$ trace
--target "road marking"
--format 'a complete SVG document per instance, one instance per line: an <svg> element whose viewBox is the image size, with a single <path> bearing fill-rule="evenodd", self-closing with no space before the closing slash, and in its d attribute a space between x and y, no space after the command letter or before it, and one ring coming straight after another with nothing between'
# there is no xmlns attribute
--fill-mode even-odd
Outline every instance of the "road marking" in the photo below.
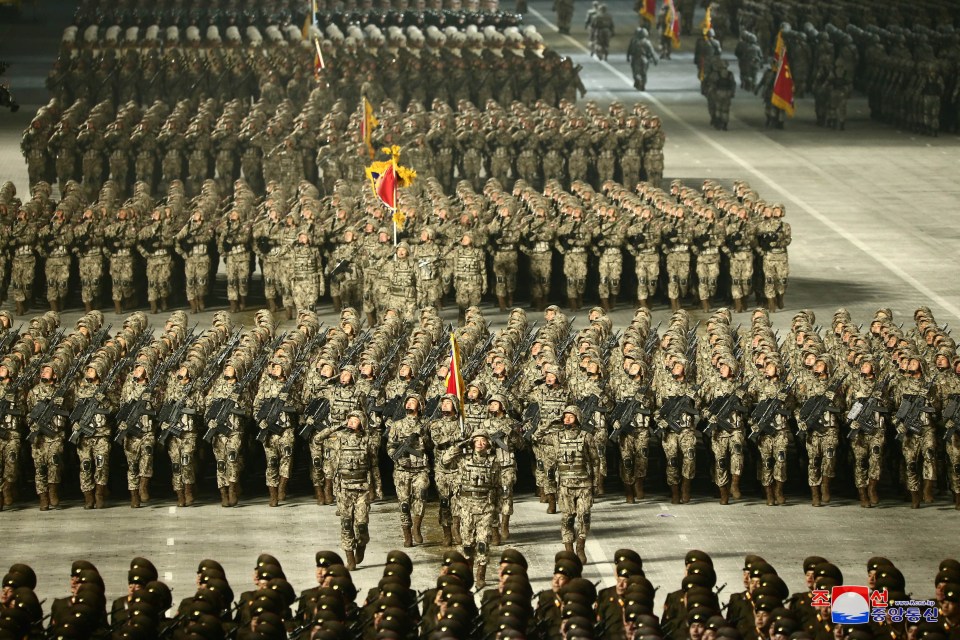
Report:
<svg viewBox="0 0 960 640"><path fill-rule="evenodd" d="M176 514L177 510L177 507L175 506L172 506L168 507L168 514L172 515Z"/></svg>
<svg viewBox="0 0 960 640"><path fill-rule="evenodd" d="M686 541L688 540L688 536L685 534L678 534L678 537L680 541Z"/></svg>
<svg viewBox="0 0 960 640"><path fill-rule="evenodd" d="M174 546L175 541L174 538L167 538L167 543L166 541L167 546Z"/></svg>
<svg viewBox="0 0 960 640"><path fill-rule="evenodd" d="M593 565L595 580L599 580L600 583L597 588L598 591L606 586L606 579L603 573L601 572L600 567L609 563L603 551L603 547L595 537L588 537L585 546L588 553L588 562Z"/></svg>
<svg viewBox="0 0 960 640"><path fill-rule="evenodd" d="M655 105L660 112L669 116L678 124L761 180L780 193L784 198L792 201L803 210L822 224L854 246L930 300L934 301L955 316L960 318L960 308L932 290L888 258L883 253L871 247L776 181L749 162L684 120L675 112L649 92L639 92L644 99ZM764 136L763 139L822 177L832 179L829 174L790 149ZM629 86L633 87L633 80L606 61L596 61ZM589 54L589 49L576 39L566 34L558 34L583 52ZM550 28L557 30L557 26L535 9L529 7L529 11Z"/></svg>
<svg viewBox="0 0 960 640"><path fill-rule="evenodd" d="M168 581L172 581L173 580L173 576L172 572L165 572L164 575L164 580Z"/></svg>
<svg viewBox="0 0 960 640"><path fill-rule="evenodd" d="M659 506L661 510L666 511L670 510L670 506L664 503L659 503Z"/></svg>

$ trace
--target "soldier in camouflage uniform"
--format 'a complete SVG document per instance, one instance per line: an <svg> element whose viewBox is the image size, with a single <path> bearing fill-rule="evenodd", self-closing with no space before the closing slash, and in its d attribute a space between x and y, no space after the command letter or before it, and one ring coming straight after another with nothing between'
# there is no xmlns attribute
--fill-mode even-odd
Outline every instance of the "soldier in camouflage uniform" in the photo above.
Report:
<svg viewBox="0 0 960 640"><path fill-rule="evenodd" d="M266 483L269 494L269 506L275 507L286 498L287 488L292 469L294 448L293 415L298 409L298 393L291 391L287 397L283 398L284 406L278 415L276 425L268 425L266 420L258 420L259 431L258 439L262 442L266 459ZM289 360L274 360L268 366L261 379L253 404L253 415L257 416L265 402L280 395L288 377L292 372Z"/></svg>
<svg viewBox="0 0 960 640"><path fill-rule="evenodd" d="M382 308L390 304L389 284L382 276L397 250L390 242L389 234L385 228L379 228L374 236L371 232L362 243L363 297L363 310L367 317L368 326L373 326L381 315Z"/></svg>
<svg viewBox="0 0 960 640"><path fill-rule="evenodd" d="M101 290L101 283L104 273L104 253L102 231L93 208L87 208L75 223L73 251L77 254L81 289L81 296L86 312L90 312L97 305Z"/></svg>
<svg viewBox="0 0 960 640"><path fill-rule="evenodd" d="M509 539L509 522L514 510L513 497L517 474L516 452L523 448L524 444L518 425L509 414L510 406L505 396L498 393L491 393L488 402L488 416L481 423L479 429L489 435L494 454L498 460L500 471L499 481L496 494L496 510L493 529L493 544L497 545ZM499 516L499 523L495 517Z"/></svg>
<svg viewBox="0 0 960 640"><path fill-rule="evenodd" d="M465 312L468 307L479 305L482 296L486 294L487 288L487 276L485 251L474 244L474 232L467 230L461 237L459 246L454 250L452 258L453 268L453 278L456 303L459 309L459 322L462 327L465 320Z"/></svg>
<svg viewBox="0 0 960 640"><path fill-rule="evenodd" d="M245 368L249 366L245 358L236 356L224 366L223 373L212 385L205 398L205 406L209 407L219 399L233 398L236 403L235 409L226 416L226 430L213 436L212 448L216 464L216 478L221 497L221 507L235 507L238 501L240 474L244 467L243 452L244 426L251 408L251 395L249 386L237 397L236 388L239 377L246 374ZM209 430L218 424L213 420L208 420L206 425Z"/></svg>
<svg viewBox="0 0 960 640"><path fill-rule="evenodd" d="M239 209L235 207L228 214L218 225L216 231L216 240L219 253L223 258L226 267L227 295L231 313L246 310L246 300L249 290L251 256L250 245L252 239L251 226L247 220L242 217Z"/></svg>
<svg viewBox="0 0 960 640"><path fill-rule="evenodd" d="M656 388L658 410L657 417L662 433L662 444L667 463L667 483L671 489L671 504L687 504L690 500L690 487L695 474L696 462L695 458L696 446L695 419L691 414L684 411L679 412L677 424L671 425L663 413L664 405L671 399L686 396L696 401L693 383L686 379L688 362L682 356L663 359L664 370Z"/></svg>
<svg viewBox="0 0 960 640"><path fill-rule="evenodd" d="M423 544L421 529L427 491L430 485L427 452L429 433L421 417L423 401L419 393L409 392L405 395L404 404L405 416L398 420L388 420L389 434L386 446L388 454L394 462L394 482L400 507L400 517L405 547L411 547L414 543Z"/></svg>
<svg viewBox="0 0 960 640"><path fill-rule="evenodd" d="M475 565L475 585L480 589L485 585L487 558L495 512L494 500L501 471L498 459L492 449L488 434L482 431L471 434L469 442L449 447L440 460L440 465L457 469L459 479L456 500L460 521L460 530L462 541L462 554Z"/></svg>
<svg viewBox="0 0 960 640"><path fill-rule="evenodd" d="M417 308L434 307L442 308L442 299L444 292L444 277L447 270L444 249L436 241L436 231L429 226L420 231L420 242L413 247L413 256L417 266L418 274L417 283L418 287L417 296Z"/></svg>
<svg viewBox="0 0 960 640"><path fill-rule="evenodd" d="M936 452L933 397L920 359L915 353L902 355L899 372L893 383L893 404L898 413L905 401L915 397L920 397L922 406L917 420L916 430L909 430L904 421L894 416L894 425L900 441L905 465L906 488L911 494L912 508L919 508L921 500L932 503L936 478Z"/></svg>
<svg viewBox="0 0 960 640"><path fill-rule="evenodd" d="M663 148L665 140L665 135L662 130L659 117L650 115L642 119L644 140L643 153L643 168L646 181L659 188L663 176L664 164Z"/></svg>
<svg viewBox="0 0 960 640"><path fill-rule="evenodd" d="M25 394L16 388L16 380L19 369L19 361L13 357L0 362L0 401L5 402L6 412L0 419L0 488L3 492L0 496L0 509L12 506L16 484L19 476L19 461L22 445L25 402Z"/></svg>
<svg viewBox="0 0 960 640"><path fill-rule="evenodd" d="M817 418L811 431L797 411L797 421L801 438L805 443L808 460L808 483L811 489L813 507L831 502L830 483L835 474L837 449L839 442L840 416L843 412L842 393L831 391L832 359L828 354L822 354L817 357L809 375L805 375L796 393L798 406L823 394L830 401L827 410Z"/></svg>
<svg viewBox="0 0 960 640"><path fill-rule="evenodd" d="M570 393L560 380L560 371L556 365L550 364L543 368L544 381L536 386L530 395L530 402L539 404L540 410L540 425L533 437L533 452L536 460L535 473L535 480L541 495L541 501L548 504L547 514L556 513L556 495L557 491L556 476L557 459L556 454L556 441L563 410L570 400Z"/></svg>
<svg viewBox="0 0 960 640"><path fill-rule="evenodd" d="M521 238L521 233L519 227L515 222L513 206L507 203L503 203L498 208L497 215L487 226L488 239L492 250L495 289L500 311L504 311L509 307L513 307L513 299L517 283L518 257L517 249Z"/></svg>
<svg viewBox="0 0 960 640"><path fill-rule="evenodd" d="M859 373L847 387L846 397L847 405L851 407L851 413L859 406L859 412L850 420L850 443L853 454L854 481L858 491L861 507L874 507L880 502L877 490L881 475L886 429L888 425L889 401L886 396L885 389L878 377L877 364L872 358L864 358L859 365ZM875 410L870 415L862 415L864 405L873 398Z"/></svg>
<svg viewBox="0 0 960 640"><path fill-rule="evenodd" d="M696 255L696 271L698 283L698 292L702 309L707 313L710 309L710 301L716 294L720 272L720 250L724 242L724 228L715 220L716 212L711 206L706 206L701 209L699 218L694 225L692 233L692 248Z"/></svg>
<svg viewBox="0 0 960 640"><path fill-rule="evenodd" d="M192 312L196 313L205 309L205 298L208 294L211 260L209 253L211 243L214 238L214 223L210 215L200 207L194 211L189 220L176 234L176 250L184 259L186 294Z"/></svg>
<svg viewBox="0 0 960 640"><path fill-rule="evenodd" d="M93 433L90 437L80 433L77 442L77 452L80 464L80 487L84 497L84 509L105 508L106 488L109 477L109 463L112 431L107 415L114 411L114 395L111 390L98 399L98 403L103 413L95 413L93 420ZM108 363L101 359L94 359L86 368L85 372L75 391L75 401L91 398L98 394L101 381L108 369ZM73 424L74 432L78 431L79 425Z"/></svg>
<svg viewBox="0 0 960 640"><path fill-rule="evenodd" d="M556 228L552 221L548 219L546 205L534 209L535 215L523 231L523 238L522 251L528 255L530 262L530 275L531 291L534 309L543 310L549 297L552 271L552 243L556 236Z"/></svg>
<svg viewBox="0 0 960 640"><path fill-rule="evenodd" d="M789 270L787 250L792 238L790 224L783 221L783 206L779 204L764 205L761 221L756 226L756 235L763 266L764 294L767 300L769 310L782 309L787 277L789 276Z"/></svg>
<svg viewBox="0 0 960 640"><path fill-rule="evenodd" d="M65 202L61 202L49 224L41 230L39 240L41 244L41 250L46 258L44 268L47 284L47 298L52 311L62 311L66 298L71 266L71 247L74 241L73 232Z"/></svg>
<svg viewBox="0 0 960 640"><path fill-rule="evenodd" d="M956 510L960 510L960 435L958 431L954 408L960 399L960 359L954 357L951 363L951 371L941 373L942 378L939 382L938 387L939 402L942 408L942 417L944 433L944 447L946 456L947 474L949 488L954 494L954 504Z"/></svg>
<svg viewBox="0 0 960 640"><path fill-rule="evenodd" d="M42 511L59 507L59 488L62 480L64 439L67 425L66 416L57 413L48 425L43 425L44 430L53 433L49 436L35 423L30 423L31 450L35 468L35 484ZM43 366L40 373L40 382L32 388L28 394L26 403L29 414L39 402L51 399L56 391L58 383L67 383L60 379L63 364L51 361ZM69 391L63 397L61 406L65 411L69 410L71 400Z"/></svg>
<svg viewBox="0 0 960 640"><path fill-rule="evenodd" d="M306 230L302 230L297 234L296 241L290 250L290 259L293 269L291 284L292 297L298 310L308 310L313 311L319 299L325 292L324 279L322 275L322 261L320 249L312 243L310 235Z"/></svg>
<svg viewBox="0 0 960 640"><path fill-rule="evenodd" d="M620 282L623 265L623 258L622 249L625 239L625 226L618 217L616 208L612 206L600 206L600 212L599 225L596 230L594 250L599 257L599 294L601 307L606 311L611 311L615 306L617 297L620 292Z"/></svg>
<svg viewBox="0 0 960 640"><path fill-rule="evenodd" d="M729 503L729 498L740 499L742 494L739 485L743 470L746 418L744 400L745 390L737 378L737 362L732 358L719 360L714 371L710 371L710 381L701 388L702 404L709 429L708 437L715 461L714 480L720 490L720 504L725 505ZM718 404L722 407L731 407L722 423L711 410Z"/></svg>
<svg viewBox="0 0 960 640"><path fill-rule="evenodd" d="M139 508L141 503L149 501L149 482L153 475L153 467L156 438L153 419L148 412L155 412L159 405L156 389L152 395L146 398L145 412L140 416L136 426L126 431L123 447L127 463L127 483L131 496L131 508ZM149 393L148 384L152 367L148 362L138 362L125 380L120 392L119 400L121 404L137 402L145 393Z"/></svg>
<svg viewBox="0 0 960 640"><path fill-rule="evenodd" d="M406 242L401 242L395 247L394 258L386 262L382 275L378 275L378 278L382 278L388 290L388 301L387 306L398 310L404 319L414 320L416 308L417 278L416 262L410 256L410 248Z"/></svg>
<svg viewBox="0 0 960 640"><path fill-rule="evenodd" d="M337 514L341 520L341 544L346 556L347 568L352 570L363 561L366 546L370 540L368 528L372 469L376 464L376 451L366 431L366 417L362 411L354 410L347 415L345 426L332 430L330 434L332 441L329 445L333 451L334 485L336 489Z"/></svg>
<svg viewBox="0 0 960 640"><path fill-rule="evenodd" d="M195 360L189 360L182 364L168 383L164 395L165 404L184 401L184 409L177 418L177 425L172 425L166 422L160 425L161 443L165 435L172 472L172 485L177 495L177 507L193 506L194 501L194 488L196 480L196 455L198 431L204 410L201 390L195 387L194 381L202 374L202 364ZM162 433L170 431L171 425L182 430L182 434L178 436L171 432L167 434Z"/></svg>
<svg viewBox="0 0 960 640"><path fill-rule="evenodd" d="M580 309L583 303L582 299L585 288L587 273L587 248L591 246L593 238L593 231L582 217L582 211L578 206L569 205L564 207L567 217L557 230L557 250L563 255L564 261L563 271L566 281L566 292L570 309L574 311Z"/></svg>
<svg viewBox="0 0 960 640"><path fill-rule="evenodd" d="M17 315L23 315L28 309L33 298L33 285L35 277L36 263L36 250L37 230L29 215L25 205L18 213L11 230L12 245L14 246L10 277L10 287L15 304Z"/></svg>
<svg viewBox="0 0 960 640"><path fill-rule="evenodd" d="M173 228L176 223L170 205L155 208L151 214L151 221L139 229L137 249L146 261L147 295L152 314L167 309L169 295L171 291L172 265L172 257L170 252L177 229Z"/></svg>
<svg viewBox="0 0 960 640"><path fill-rule="evenodd" d="M749 297L752 291L753 269L753 248L755 244L755 238L752 226L748 219L748 209L744 206L735 203L726 219L724 231L725 239L722 251L728 255L731 283L731 294L734 304L735 313L745 312L746 308L745 300Z"/></svg>
<svg viewBox="0 0 960 640"><path fill-rule="evenodd" d="M558 504L561 514L561 537L567 551L573 551L576 542L576 552L582 563L586 563L585 544L590 526L590 518L600 461L591 435L581 428L582 418L579 408L574 405L569 405L562 410L562 427L558 432L556 441Z"/></svg>
<svg viewBox="0 0 960 640"><path fill-rule="evenodd" d="M760 432L757 441L759 450L758 471L759 480L765 491L767 506L783 505L785 501L783 486L787 479L787 450L789 442L788 422L786 416L778 414L773 417L773 427L771 433ZM793 401L793 395L784 389L783 372L780 361L768 357L764 366L762 377L756 378L750 388L754 406L765 400L778 398L784 402L785 408L789 408ZM755 433L759 430L759 426L753 422L750 429Z"/></svg>
<svg viewBox="0 0 960 640"><path fill-rule="evenodd" d="M361 291L363 274L361 269L360 248L355 230L349 229L343 233L343 240L336 245L328 260L329 285L335 311L339 312L344 307L360 308L363 304ZM341 261L345 261L342 269L338 271L337 267L341 265Z"/></svg>
<svg viewBox="0 0 960 640"><path fill-rule="evenodd" d="M653 218L653 208L645 205L639 211L639 215L635 214L625 232L628 251L635 257L635 271L637 279L637 297L639 305L645 308L649 308L649 301L656 292L660 270L660 253L662 228L660 222Z"/></svg>
<svg viewBox="0 0 960 640"><path fill-rule="evenodd" d="M136 221L131 219L132 212L130 208L123 206L118 210L116 220L104 229L104 242L109 252L109 269L112 282L112 296L114 303L115 313L121 314L125 306L132 306L135 302L134 273L134 262L133 249L136 243L138 231Z"/></svg>
<svg viewBox="0 0 960 640"><path fill-rule="evenodd" d="M690 275L690 244L693 238L693 227L685 217L685 211L683 205L678 205L673 208L672 214L666 219L663 231L664 249L667 253L666 260L666 266L668 282L668 296L670 300L672 310L677 312L681 307L681 299L687 295Z"/></svg>
<svg viewBox="0 0 960 640"><path fill-rule="evenodd" d="M436 459L441 460L447 451L461 440L461 428L458 416L458 401L455 395L445 393L440 401L439 417L431 422L429 426L430 440L434 446ZM434 470L434 478L439 500L439 521L443 534L443 545L449 547L454 543L452 527L454 523L453 513L457 511L454 504L457 476L456 470L441 464L436 464Z"/></svg>
<svg viewBox="0 0 960 640"><path fill-rule="evenodd" d="M284 258L285 248L280 243L280 234L283 224L279 217L280 213L275 204L269 206L267 217L255 223L253 228L254 250L260 259L264 285L264 290L269 310L273 312L277 311L277 298L282 296L281 265Z"/></svg>
<svg viewBox="0 0 960 640"><path fill-rule="evenodd" d="M634 399L639 402L639 406L630 424L616 423L611 425L620 432L618 440L621 458L620 465L620 476L625 486L626 502L632 504L638 499L644 499L644 481L647 474L651 423L650 418L653 402L649 383L645 378L644 367L641 362L634 360L616 385L615 394L618 403Z"/></svg>

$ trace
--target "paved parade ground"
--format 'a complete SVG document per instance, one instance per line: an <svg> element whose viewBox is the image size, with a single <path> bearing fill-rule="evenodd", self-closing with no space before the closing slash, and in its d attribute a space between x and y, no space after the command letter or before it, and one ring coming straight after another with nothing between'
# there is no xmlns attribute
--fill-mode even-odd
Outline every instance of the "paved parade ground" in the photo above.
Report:
<svg viewBox="0 0 960 640"><path fill-rule="evenodd" d="M940 322L960 327L960 284L956 247L960 238L960 140L956 136L924 137L869 120L865 98L856 95L850 102L845 132L816 127L811 100L799 100L796 117L781 130L765 130L761 99L740 92L734 100L728 132L712 129L689 46L650 70L647 93L635 92L623 52L637 20L630 0L609 3L618 28L607 63L588 57L583 23L587 2L578 3L571 36L557 35L549 1L533 0L526 21L536 25L549 45L580 63L588 98L600 103L645 101L661 116L666 134L664 183L678 177L696 187L706 177L729 183L743 178L767 200L783 202L793 231L786 309L774 316L774 326L785 331L793 311L810 308L825 325L837 307L847 307L856 321L868 321L878 307L890 307L903 322L919 304L929 305ZM904 572L909 589L925 597L933 592L932 578L942 557L960 556L960 515L944 497L918 511L890 495L879 509L859 509L854 498L841 497L825 508L811 509L807 496L795 493L786 507L768 508L755 496L721 507L701 490L690 505L671 505L661 490L636 505L623 505L621 496L608 493L594 508L585 577L611 585L613 551L630 546L642 554L647 577L658 586L658 609L666 593L679 587L684 552L695 547L711 553L725 594L741 589L743 555L756 552L775 564L793 592L802 588L802 558L811 554L823 555L843 569L847 584L863 584L867 557L885 554ZM0 567L26 560L38 571L41 599L64 594L70 561L82 557L95 562L105 579L109 598L124 592L128 559L139 554L152 559L177 600L191 592L197 563L206 556L220 559L237 592L245 588L257 554L267 550L281 559L288 578L298 590L313 585L313 553L320 548L338 549L338 521L333 507L319 507L302 491L278 509L267 508L261 487L253 487L239 509L221 509L211 491L200 496L198 507L175 508L168 498L132 512L121 494L113 497L111 509L84 512L75 498L62 511L41 513L23 500L14 511L0 513ZM48 7L50 24L0 25L0 56L13 64L6 77L24 105L19 113L0 112L0 182L9 178L25 190L27 173L19 148L20 134L45 97L41 88L68 12ZM518 499L510 543L526 553L535 589L547 585L555 551L560 550L559 517L551 515L527 492ZM354 580L362 589L376 585L385 552L402 544L396 502L376 502L371 511L372 544ZM414 588L423 589L434 581L441 550L434 502L425 520L427 544L409 551L413 560L428 562L414 571ZM623 301L613 314L615 327L625 326L633 313ZM504 318L488 300L483 309L496 328ZM654 309L654 324L668 317L668 307ZM199 315L202 324L225 300ZM443 318L456 321L456 309L447 308ZM320 318L329 321L335 316L327 305ZM65 325L80 315L76 312L63 313ZM105 310L108 323L117 318Z"/></svg>

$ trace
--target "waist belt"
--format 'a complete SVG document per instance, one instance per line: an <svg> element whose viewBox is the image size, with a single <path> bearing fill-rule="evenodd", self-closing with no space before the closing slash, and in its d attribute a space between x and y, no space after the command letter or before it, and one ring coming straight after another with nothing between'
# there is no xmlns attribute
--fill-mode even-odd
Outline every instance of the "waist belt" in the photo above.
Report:
<svg viewBox="0 0 960 640"><path fill-rule="evenodd" d="M706 255L717 254L719 250L715 247L709 247L702 250L700 251L701 255Z"/></svg>
<svg viewBox="0 0 960 640"><path fill-rule="evenodd" d="M533 246L533 252L549 252L550 248L549 243L541 241L542 242L536 242Z"/></svg>
<svg viewBox="0 0 960 640"><path fill-rule="evenodd" d="M571 247L568 251L568 253L578 254L581 253L585 253L586 249L583 247Z"/></svg>
<svg viewBox="0 0 960 640"><path fill-rule="evenodd" d="M231 248L228 254L235 255L243 253L247 253L248 249L245 245L238 245Z"/></svg>
<svg viewBox="0 0 960 640"><path fill-rule="evenodd" d="M509 245L501 245L497 250L502 252L509 251L516 251L517 249L516 245L512 244L507 244Z"/></svg>
<svg viewBox="0 0 960 640"><path fill-rule="evenodd" d="M620 254L621 251L619 247L608 247L603 250L603 254L606 255L616 255Z"/></svg>
<svg viewBox="0 0 960 640"><path fill-rule="evenodd" d="M121 248L116 250L115 256L130 256L132 251L128 248Z"/></svg>
<svg viewBox="0 0 960 640"><path fill-rule="evenodd" d="M491 496L491 490L462 490L460 493L461 496L474 498L487 499Z"/></svg>
<svg viewBox="0 0 960 640"><path fill-rule="evenodd" d="M204 244L197 244L191 246L190 255L193 256L201 256L207 254L207 246Z"/></svg>
<svg viewBox="0 0 960 640"><path fill-rule="evenodd" d="M266 254L269 256L279 256L281 253L282 249L279 247L274 247L270 249L270 251Z"/></svg>
<svg viewBox="0 0 960 640"><path fill-rule="evenodd" d="M366 480L368 476L367 472L344 472L340 474L341 480L356 481Z"/></svg>
<svg viewBox="0 0 960 640"><path fill-rule="evenodd" d="M586 473L586 469L585 465L567 465L561 464L557 467L559 472L582 473Z"/></svg>
<svg viewBox="0 0 960 640"><path fill-rule="evenodd" d="M14 253L18 256L27 256L32 255L33 251L32 247L23 245L17 247Z"/></svg>
<svg viewBox="0 0 960 640"><path fill-rule="evenodd" d="M767 253L781 254L786 253L786 249L780 248L774 248L769 250L768 249Z"/></svg>
<svg viewBox="0 0 960 640"><path fill-rule="evenodd" d="M673 253L678 252L687 252L689 249L688 245L684 244L679 245L675 245L670 248L669 252Z"/></svg>

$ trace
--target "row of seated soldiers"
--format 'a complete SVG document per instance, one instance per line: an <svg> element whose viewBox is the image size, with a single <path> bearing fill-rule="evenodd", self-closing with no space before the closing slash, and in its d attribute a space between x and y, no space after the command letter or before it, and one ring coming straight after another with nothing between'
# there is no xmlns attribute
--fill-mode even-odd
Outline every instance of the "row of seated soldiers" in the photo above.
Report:
<svg viewBox="0 0 960 640"><path fill-rule="evenodd" d="M566 191L556 182L547 183L542 194L520 179L509 193L496 179L488 180L480 194L465 180L449 195L435 179L425 179L399 195L404 224L394 235L390 218L369 188L339 181L332 196L322 197L314 186L302 180L292 201L275 183L267 197L260 201L244 181L237 181L233 198L222 197L216 182L208 179L197 198L187 199L183 185L175 180L162 201L155 201L144 182L135 184L135 196L124 201L113 181L106 182L95 201L88 202L80 185L70 182L61 201L55 201L46 182L35 185L29 199L22 203L12 182L0 186L0 280L7 278L17 312L23 314L46 283L46 297L53 310L64 309L71 282L79 278L81 298L88 310L99 306L108 288L118 314L146 298L153 312L166 309L176 281L181 281L192 311L203 310L222 258L231 312L245 309L258 262L269 309L313 310L328 289L335 309L345 305L362 309L371 325L387 307L410 309L442 305L451 292L460 311L479 303L491 288L501 310L513 305L519 287L528 282L534 308L543 309L551 297L553 282L563 273L564 298L573 311L582 306L588 284L597 280L599 302L606 309L614 308L631 270L636 280L636 301L647 308L662 294L676 310L691 293L707 311L714 299L731 297L735 313L744 311L752 293L772 311L782 308L789 269L787 249L793 237L781 204L764 201L747 183L737 181L732 190L707 180L699 191L674 180L668 192L641 181L634 192L612 181L600 193L581 181Z"/></svg>
<svg viewBox="0 0 960 640"><path fill-rule="evenodd" d="M955 640L960 632L960 563L951 557L940 562L929 601L908 594L904 575L888 558L877 556L868 559L861 584L884 596L891 606L874 609L869 624L834 624L829 601L819 602L819 595L845 583L842 569L821 556L808 556L802 564L804 588L791 594L784 575L762 557L749 553L743 562L743 589L733 593L721 608L712 557L702 550L686 552L680 589L669 593L661 616L654 613L655 588L645 574L643 557L631 548L617 549L613 558L614 585L600 589L582 576L584 567L575 554L557 552L549 587L539 592L532 587L528 560L519 550L505 548L496 567L497 585L484 590L487 582L474 579L469 560L454 550L444 554L435 584L422 592L412 588L417 565L401 550L387 552L381 579L363 597L342 557L330 550L316 552L316 585L297 593L287 578L279 559L268 553L260 554L253 569L253 587L236 596L220 561L205 558L197 566L195 591L174 607L173 593L149 558L136 557L129 564L126 594L108 602L103 576L91 562L79 559L70 566L70 594L52 601L49 616L44 616L36 572L26 563L14 563L4 576L0 608L0 632L13 638L47 634L55 638L99 637L140 639L175 638L274 640L308 637L315 640L399 639L464 640L471 638L621 640L869 640L884 639ZM893 603L914 599L926 604L922 607L897 607Z"/></svg>
<svg viewBox="0 0 960 640"><path fill-rule="evenodd" d="M413 102L427 107L436 100L453 106L464 100L484 104L489 96L506 105L517 99L529 105L540 99L555 107L559 98L585 91L579 77L580 67L546 46L534 26L484 26L459 23L446 26L385 26L348 24L344 30L331 22L322 32L314 25L304 34L299 26L247 27L243 32L232 26L222 34L213 25L203 33L193 25L182 32L177 26L120 29L93 25L66 28L59 55L47 77L46 86L63 110L82 99L91 104L105 102L114 110L129 102L145 107L159 101L171 107L183 98L195 104L210 98L221 104L236 99L248 103L259 98L289 99L300 109L313 90L319 89L330 102L339 97L356 104L365 84L373 95L387 95L405 108Z"/></svg>
<svg viewBox="0 0 960 640"><path fill-rule="evenodd" d="M817 116L822 125L822 106L830 102L826 96L831 84L843 87L842 103L856 89L868 97L870 117L928 135L936 135L941 131L956 132L960 123L960 86L957 82L960 53L960 36L955 27L957 15L956 7L945 3L932 3L919 8L905 1L886 5L880 13L875 7L852 1L834 4L828 10L803 2L763 2L747 2L738 15L742 33L747 30L755 32L764 51L772 52L777 33L781 31L788 50L797 95L812 94L817 100Z"/></svg>
<svg viewBox="0 0 960 640"><path fill-rule="evenodd" d="M591 101L579 108L565 98L557 108L542 100L528 106L515 100L503 106L487 96L477 103L460 101L455 112L446 102L434 101L429 110L415 102L402 111L394 100L376 101L377 125L368 151L360 135L364 115L360 103L329 99L330 93L314 91L302 109L288 99L263 97L252 105L236 99L222 104L211 98L199 103L181 100L171 108L159 101L143 108L128 102L115 111L107 102L79 101L64 109L56 99L41 109L21 138L21 149L27 161L30 184L57 181L62 193L71 179L81 183L87 200L92 200L108 179L117 183L123 197L129 197L136 182L144 182L152 193L164 192L175 180L184 182L188 197L196 197L205 179L216 179L222 195L231 195L234 181L241 177L262 198L267 182L278 181L291 198L300 180L308 180L330 196L338 179L363 182L373 148L400 146L405 161L423 177L436 177L449 192L459 180L469 180L478 191L486 178L495 177L508 187L520 178L539 188L552 179L567 185L584 180L596 187L611 179L632 186L642 178L658 185L663 175L665 138L659 117L640 102L629 106L616 102L604 111Z"/></svg>

